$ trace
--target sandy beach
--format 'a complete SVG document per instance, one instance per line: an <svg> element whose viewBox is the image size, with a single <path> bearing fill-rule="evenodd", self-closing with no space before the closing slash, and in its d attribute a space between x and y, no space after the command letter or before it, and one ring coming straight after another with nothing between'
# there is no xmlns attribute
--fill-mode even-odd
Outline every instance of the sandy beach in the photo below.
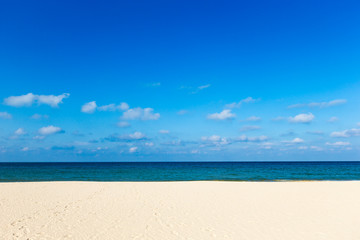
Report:
<svg viewBox="0 0 360 240"><path fill-rule="evenodd" d="M146 239L247 239L251 240L264 239L284 240L337 239L360 239L360 182L215 182L47 182L25 183L0 183L0 239Z"/></svg>

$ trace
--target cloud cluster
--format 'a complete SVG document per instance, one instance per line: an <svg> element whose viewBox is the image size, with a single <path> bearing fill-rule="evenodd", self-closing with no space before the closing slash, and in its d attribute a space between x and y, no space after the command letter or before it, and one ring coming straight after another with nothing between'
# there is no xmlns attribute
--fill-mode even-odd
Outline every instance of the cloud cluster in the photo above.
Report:
<svg viewBox="0 0 360 240"><path fill-rule="evenodd" d="M242 135L239 137L231 139L235 142L260 142L267 141L269 138L268 137L264 135L252 137L249 137L245 135Z"/></svg>
<svg viewBox="0 0 360 240"><path fill-rule="evenodd" d="M184 90L188 90L190 91L189 94L196 94L205 89L209 88L212 85L210 84L204 84L206 85L196 86L198 87L186 86L182 86L178 89Z"/></svg>
<svg viewBox="0 0 360 240"><path fill-rule="evenodd" d="M121 135L113 134L103 139L103 140L111 142L126 142L148 140L148 137L144 134L142 132L138 132L138 131L133 133L125 135Z"/></svg>
<svg viewBox="0 0 360 240"><path fill-rule="evenodd" d="M63 103L63 99L67 98L71 95L68 93L64 93L60 95L37 95L32 93L28 93L28 94L17 96L11 96L7 98L4 99L4 104L9 106L18 107L22 107L27 106L27 107L31 106L36 103L39 105L48 105L52 107L58 107L59 103Z"/></svg>
<svg viewBox="0 0 360 240"><path fill-rule="evenodd" d="M129 109L123 113L122 119L127 120L145 120L143 121L150 120L157 120L160 118L160 114L158 113L154 113L154 109L150 108L143 108L137 107L139 108L135 108Z"/></svg>
<svg viewBox="0 0 360 240"><path fill-rule="evenodd" d="M124 111L128 109L129 109L129 105L127 103L123 102L118 105L112 104L111 104L98 107L98 110L101 111L115 111L119 110Z"/></svg>
<svg viewBox="0 0 360 240"><path fill-rule="evenodd" d="M131 126L131 124L125 121L121 121L117 123L117 126L122 128L126 128Z"/></svg>
<svg viewBox="0 0 360 240"><path fill-rule="evenodd" d="M192 91L191 94L195 94L205 89L210 87L212 85L210 84L205 84L207 85L202 85L197 87L196 90Z"/></svg>
<svg viewBox="0 0 360 240"><path fill-rule="evenodd" d="M215 146L219 147L223 145L227 145L230 144L230 143L227 138L218 136L219 135L214 135L210 136L204 136L200 139L205 143L199 146L202 147L210 147Z"/></svg>
<svg viewBox="0 0 360 240"><path fill-rule="evenodd" d="M322 108L335 106L343 104L344 104L348 101L345 99L336 99L331 101L325 102L314 102L306 104L296 104L288 106L288 108L292 108L309 107L317 107Z"/></svg>
<svg viewBox="0 0 360 240"><path fill-rule="evenodd" d="M334 117L329 118L328 122L333 123L338 121L339 120L338 117L332 116Z"/></svg>
<svg viewBox="0 0 360 240"><path fill-rule="evenodd" d="M90 101L92 102L85 103L81 108L81 112L89 114L95 113L93 112L98 111L124 111L122 116L121 119L126 120L157 120L161 117L159 113L154 113L154 109L150 108L141 108L139 107L130 109L128 104L124 102L123 102L118 105L114 104L110 104L101 106L97 106L96 101ZM118 123L119 128L120 127L128 127L131 125L125 121L122 121Z"/></svg>
<svg viewBox="0 0 360 240"><path fill-rule="evenodd" d="M306 114L299 114L293 117L289 117L289 121L295 123L308 123L312 122L312 121L315 117L312 113L308 113Z"/></svg>
<svg viewBox="0 0 360 240"><path fill-rule="evenodd" d="M203 142L204 141L217 142L227 142L226 138L218 136L219 135L214 135L210 136L205 136L201 138Z"/></svg>
<svg viewBox="0 0 360 240"><path fill-rule="evenodd" d="M85 113L90 114L94 113L96 110L99 111L124 111L129 109L129 105L127 103L123 102L118 105L114 104L110 104L101 106L97 106L96 101L90 101L92 102L85 103L81 108L81 112Z"/></svg>
<svg viewBox="0 0 360 240"><path fill-rule="evenodd" d="M159 130L159 133L164 134L169 134L170 132L171 131L167 130L161 129L163 130Z"/></svg>
<svg viewBox="0 0 360 240"><path fill-rule="evenodd" d="M246 125L248 126L243 126L240 130L241 132L252 131L261 129L261 127L256 125Z"/></svg>
<svg viewBox="0 0 360 240"><path fill-rule="evenodd" d="M29 118L37 120L43 119L47 119L50 117L48 115L34 114Z"/></svg>
<svg viewBox="0 0 360 240"><path fill-rule="evenodd" d="M25 134L27 134L25 130L23 128L19 128L13 133L17 136L27 135Z"/></svg>
<svg viewBox="0 0 360 240"><path fill-rule="evenodd" d="M340 141L333 143L327 142L326 145L335 146L347 146L351 144L349 142L345 142Z"/></svg>
<svg viewBox="0 0 360 240"><path fill-rule="evenodd" d="M248 98L243 99L238 102L235 102L225 105L225 108L237 108L242 107L240 106L244 103L253 103L261 100L259 99L255 99L251 97L246 97Z"/></svg>
<svg viewBox="0 0 360 240"><path fill-rule="evenodd" d="M272 121L276 121L276 122L285 120L285 118L281 116L280 116L273 118Z"/></svg>
<svg viewBox="0 0 360 240"><path fill-rule="evenodd" d="M283 141L284 143L291 144L297 144L302 143L305 141L303 139L299 138L295 138L289 141Z"/></svg>
<svg viewBox="0 0 360 240"><path fill-rule="evenodd" d="M246 121L259 121L262 119L259 117L255 116L251 116L247 118Z"/></svg>
<svg viewBox="0 0 360 240"><path fill-rule="evenodd" d="M324 135L324 132L322 131L316 130L312 130L314 131L308 131L305 133L316 135Z"/></svg>
<svg viewBox="0 0 360 240"><path fill-rule="evenodd" d="M133 133L128 135L130 139L138 140L143 139L147 138L146 137L146 135L140 132L135 132Z"/></svg>
<svg viewBox="0 0 360 240"><path fill-rule="evenodd" d="M202 141L206 143L206 145L202 145L202 147L207 146L217 146L226 145L234 143L245 142L263 142L268 140L269 139L268 137L263 135L261 136L250 137L245 135L242 135L238 137L232 138L220 137L222 136L217 135L213 135L211 136L205 136L201 138Z"/></svg>
<svg viewBox="0 0 360 240"><path fill-rule="evenodd" d="M0 112L0 118L3 119L11 119L12 117L12 115L6 112Z"/></svg>
<svg viewBox="0 0 360 240"><path fill-rule="evenodd" d="M316 151L321 151L325 150L321 147L312 145L313 146L299 146L298 149L301 150L306 150L308 149Z"/></svg>
<svg viewBox="0 0 360 240"><path fill-rule="evenodd" d="M133 147L129 148L129 153L134 153L138 151L138 147Z"/></svg>
<svg viewBox="0 0 360 240"><path fill-rule="evenodd" d="M188 111L186 110L181 110L176 113L179 115L184 115L188 113Z"/></svg>
<svg viewBox="0 0 360 240"><path fill-rule="evenodd" d="M56 127L56 126L51 125L49 126L43 127L38 130L39 134L47 136L48 135L50 135L58 133L62 133L64 132L60 127Z"/></svg>
<svg viewBox="0 0 360 240"><path fill-rule="evenodd" d="M8 138L11 139L18 139L22 136L28 135L27 134L27 132L22 128L18 128L18 129L14 131L13 135Z"/></svg>
<svg viewBox="0 0 360 240"><path fill-rule="evenodd" d="M350 129L337 132L336 131L331 133L330 136L332 137L343 138L347 138L355 136L360 136L360 129L354 128L352 129Z"/></svg>
<svg viewBox="0 0 360 240"><path fill-rule="evenodd" d="M161 82L152 82L154 83L149 83L145 86L150 87L160 87L161 86Z"/></svg>
<svg viewBox="0 0 360 240"><path fill-rule="evenodd" d="M226 109L222 111L223 112L210 114L206 117L209 119L216 120L227 120L235 118L236 115L230 111L232 110L230 109Z"/></svg>

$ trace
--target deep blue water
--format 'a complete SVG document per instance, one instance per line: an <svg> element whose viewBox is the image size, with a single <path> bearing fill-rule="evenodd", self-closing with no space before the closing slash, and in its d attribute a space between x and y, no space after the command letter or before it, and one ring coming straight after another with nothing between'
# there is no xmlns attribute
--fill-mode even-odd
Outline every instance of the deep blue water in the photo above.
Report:
<svg viewBox="0 0 360 240"><path fill-rule="evenodd" d="M183 181L206 180L249 181L268 181L291 180L360 180L360 162L184 162L118 163L103 162L101 163L0 163L0 182L35 181Z"/></svg>

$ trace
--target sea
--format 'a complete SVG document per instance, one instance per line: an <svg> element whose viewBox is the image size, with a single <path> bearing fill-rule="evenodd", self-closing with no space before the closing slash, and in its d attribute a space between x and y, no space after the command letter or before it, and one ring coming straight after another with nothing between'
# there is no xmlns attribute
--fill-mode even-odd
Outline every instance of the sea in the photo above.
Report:
<svg viewBox="0 0 360 240"><path fill-rule="evenodd" d="M343 181L360 180L360 162L308 162L305 161L301 162L81 162L21 163L0 163L0 182L23 182L54 181L316 181Z"/></svg>

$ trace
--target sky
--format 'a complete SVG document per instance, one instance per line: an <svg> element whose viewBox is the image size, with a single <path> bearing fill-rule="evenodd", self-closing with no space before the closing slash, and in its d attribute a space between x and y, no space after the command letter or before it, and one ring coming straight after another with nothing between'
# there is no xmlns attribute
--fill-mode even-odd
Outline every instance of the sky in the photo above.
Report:
<svg viewBox="0 0 360 240"><path fill-rule="evenodd" d="M117 1L15 1L1 2L0 16L0 162L53 161L334 161L347 161L360 160L360 44L360 1L354 1Z"/></svg>

